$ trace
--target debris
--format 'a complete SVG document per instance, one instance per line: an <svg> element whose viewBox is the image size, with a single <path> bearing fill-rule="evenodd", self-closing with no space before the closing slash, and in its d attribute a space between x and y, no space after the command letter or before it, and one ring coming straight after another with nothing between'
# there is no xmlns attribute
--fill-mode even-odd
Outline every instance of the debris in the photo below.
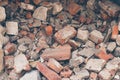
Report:
<svg viewBox="0 0 120 80"><path fill-rule="evenodd" d="M14 64L15 72L18 73L19 73L23 70L28 70L26 69L31 67L29 67L29 63L25 55L21 53L21 54L15 56L14 60Z"/></svg>
<svg viewBox="0 0 120 80"><path fill-rule="evenodd" d="M40 62L37 62L36 68L49 80L61 80L60 76L56 73L50 69L44 64Z"/></svg>
<svg viewBox="0 0 120 80"><path fill-rule="evenodd" d="M101 43L103 41L104 37L101 32L97 31L98 30L94 30L90 33L89 38L91 40L97 44L97 43Z"/></svg>
<svg viewBox="0 0 120 80"><path fill-rule="evenodd" d="M27 73L23 76L19 79L21 80L41 80L41 78L39 74L39 71L35 70L33 70Z"/></svg>
<svg viewBox="0 0 120 80"><path fill-rule="evenodd" d="M57 48L52 49L48 48L49 49L44 49L46 50L42 53L41 57L44 59L55 58L53 59L60 60L65 60L70 59L71 53L71 49L70 45L66 44L66 45L55 47Z"/></svg>
<svg viewBox="0 0 120 80"><path fill-rule="evenodd" d="M61 3L57 2L53 3L53 13L54 15L60 12L63 8Z"/></svg>
<svg viewBox="0 0 120 80"><path fill-rule="evenodd" d="M85 67L85 68L91 71L99 72L104 66L106 62L105 60L101 59L92 59L88 60L88 61Z"/></svg>
<svg viewBox="0 0 120 80"><path fill-rule="evenodd" d="M18 23L17 22L9 21L10 22L6 22L7 32L7 34L12 35L18 35Z"/></svg>
<svg viewBox="0 0 120 80"><path fill-rule="evenodd" d="M50 58L47 63L48 68L49 67L58 73L63 69L63 66L58 62L54 59L52 58Z"/></svg>
<svg viewBox="0 0 120 80"><path fill-rule="evenodd" d="M69 26L66 26L62 29L55 33L55 39L61 44L65 44L69 39L74 37L76 34L76 30L72 27L68 25Z"/></svg>
<svg viewBox="0 0 120 80"><path fill-rule="evenodd" d="M77 38L85 42L86 41L88 40L89 34L88 30L84 30L78 29ZM84 35L83 36L83 34L84 34Z"/></svg>
<svg viewBox="0 0 120 80"><path fill-rule="evenodd" d="M48 9L46 7L40 6L42 7L38 7L37 10L36 8L33 14L33 18L41 20L46 21L47 17L47 13Z"/></svg>

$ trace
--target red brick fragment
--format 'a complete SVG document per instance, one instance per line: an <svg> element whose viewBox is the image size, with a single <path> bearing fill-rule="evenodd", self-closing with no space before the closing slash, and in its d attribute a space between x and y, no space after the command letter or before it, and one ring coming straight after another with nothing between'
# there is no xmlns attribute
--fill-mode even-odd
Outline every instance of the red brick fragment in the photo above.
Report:
<svg viewBox="0 0 120 80"><path fill-rule="evenodd" d="M5 47L4 48L5 54L7 55L15 52L16 50L16 45L12 43L7 43Z"/></svg>
<svg viewBox="0 0 120 80"><path fill-rule="evenodd" d="M61 77L56 73L50 69L44 64L40 62L37 62L36 67L48 80L61 80Z"/></svg>
<svg viewBox="0 0 120 80"><path fill-rule="evenodd" d="M48 36L52 35L53 31L53 30L52 26L46 26L45 29L45 31Z"/></svg>
<svg viewBox="0 0 120 80"><path fill-rule="evenodd" d="M66 45L60 46L59 46L55 48L49 49L51 48L46 49L41 56L42 58L46 60L46 59L53 58L57 60L65 60L70 59L71 53L71 46L67 44Z"/></svg>
<svg viewBox="0 0 120 80"><path fill-rule="evenodd" d="M47 63L48 68L49 67L58 73L63 69L63 67L59 62L52 58L50 58Z"/></svg>
<svg viewBox="0 0 120 80"><path fill-rule="evenodd" d="M104 60L108 61L108 60L113 58L113 55L112 54L108 54L102 50L100 52L95 55L101 59L105 59Z"/></svg>
<svg viewBox="0 0 120 80"><path fill-rule="evenodd" d="M75 15L76 14L80 11L81 7L77 4L73 2L71 2L68 6L68 10L71 15Z"/></svg>
<svg viewBox="0 0 120 80"><path fill-rule="evenodd" d="M118 30L118 26L116 25L115 24L112 28L112 34L111 39L116 40L117 37L119 32Z"/></svg>

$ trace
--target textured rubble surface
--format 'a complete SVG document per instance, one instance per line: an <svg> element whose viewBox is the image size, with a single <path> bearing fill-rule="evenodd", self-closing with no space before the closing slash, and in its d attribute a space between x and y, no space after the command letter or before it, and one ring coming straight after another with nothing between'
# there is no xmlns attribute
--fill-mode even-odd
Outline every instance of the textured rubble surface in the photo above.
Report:
<svg viewBox="0 0 120 80"><path fill-rule="evenodd" d="M0 0L0 80L120 80L120 0Z"/></svg>

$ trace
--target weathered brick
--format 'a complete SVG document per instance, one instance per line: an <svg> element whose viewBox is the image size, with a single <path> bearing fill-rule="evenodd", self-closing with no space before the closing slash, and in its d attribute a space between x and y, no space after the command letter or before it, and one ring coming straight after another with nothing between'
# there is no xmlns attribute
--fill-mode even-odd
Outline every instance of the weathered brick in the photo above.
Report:
<svg viewBox="0 0 120 80"><path fill-rule="evenodd" d="M44 60L45 59L53 58L57 60L65 60L70 59L71 53L71 49L70 45L66 44L66 45L55 47L57 48L51 48L45 49L45 50L41 56Z"/></svg>
<svg viewBox="0 0 120 80"><path fill-rule="evenodd" d="M47 63L47 66L52 69L56 72L59 73L63 68L63 67L59 62L52 58L50 58Z"/></svg>
<svg viewBox="0 0 120 80"><path fill-rule="evenodd" d="M68 6L68 10L71 15L75 15L76 14L80 11L81 7L77 4L73 2L71 2Z"/></svg>
<svg viewBox="0 0 120 80"><path fill-rule="evenodd" d="M56 73L50 69L44 64L40 62L37 62L36 68L49 80L61 80L61 77Z"/></svg>

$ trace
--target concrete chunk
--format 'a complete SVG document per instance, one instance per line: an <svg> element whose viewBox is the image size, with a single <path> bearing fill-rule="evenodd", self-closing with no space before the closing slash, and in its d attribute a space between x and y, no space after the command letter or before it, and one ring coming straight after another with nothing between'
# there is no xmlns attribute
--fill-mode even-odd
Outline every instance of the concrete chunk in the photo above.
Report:
<svg viewBox="0 0 120 80"><path fill-rule="evenodd" d="M14 61L14 65L16 73L20 73L21 71L26 69L27 66L29 66L29 63L25 55L21 53L22 54L20 54L16 56L15 55Z"/></svg>
<svg viewBox="0 0 120 80"><path fill-rule="evenodd" d="M107 50L111 52L115 49L116 45L116 43L114 42L110 42L107 47Z"/></svg>
<svg viewBox="0 0 120 80"><path fill-rule="evenodd" d="M69 64L71 67L76 67L80 65L80 64L84 62L84 58L80 56L72 59L70 59Z"/></svg>
<svg viewBox="0 0 120 80"><path fill-rule="evenodd" d="M33 14L33 18L35 18L41 20L46 21L47 15L47 11L49 10L45 7L41 6L42 7L38 7L37 10L36 8Z"/></svg>
<svg viewBox="0 0 120 80"><path fill-rule="evenodd" d="M66 26L62 29L55 33L55 35L54 35L57 42L59 42L61 44L65 44L69 39L74 37L76 34L76 30L72 27L68 25L69 26Z"/></svg>
<svg viewBox="0 0 120 80"><path fill-rule="evenodd" d="M19 79L21 80L41 80L41 78L39 72L37 70L33 70L33 71L28 72L23 76Z"/></svg>
<svg viewBox="0 0 120 80"><path fill-rule="evenodd" d="M104 66L106 62L106 61L102 59L92 59L88 60L88 61L85 67L85 68L92 71L99 72Z"/></svg>
<svg viewBox="0 0 120 80"><path fill-rule="evenodd" d="M89 39L97 44L97 43L101 43L103 41L104 37L100 31L94 30L90 33L89 38Z"/></svg>
<svg viewBox="0 0 120 80"><path fill-rule="evenodd" d="M77 38L83 41L87 41L89 36L89 34L88 30L84 30L78 29Z"/></svg>
<svg viewBox="0 0 120 80"><path fill-rule="evenodd" d="M13 21L8 21L10 22L6 22L7 34L12 35L18 35L18 23Z"/></svg>
<svg viewBox="0 0 120 80"><path fill-rule="evenodd" d="M95 54L98 50L94 48L85 48L77 53L80 55L88 58L89 58Z"/></svg>

